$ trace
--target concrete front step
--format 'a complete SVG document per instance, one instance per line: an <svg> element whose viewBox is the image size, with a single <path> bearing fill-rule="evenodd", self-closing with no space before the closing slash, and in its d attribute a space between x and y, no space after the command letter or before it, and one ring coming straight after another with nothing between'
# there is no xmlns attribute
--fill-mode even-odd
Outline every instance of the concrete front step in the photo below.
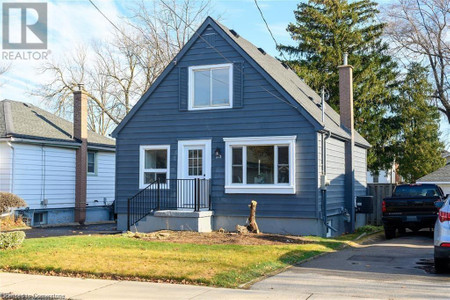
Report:
<svg viewBox="0 0 450 300"><path fill-rule="evenodd" d="M182 210L163 210L161 211L157 211L152 214L147 216L136 224L137 231L142 232L151 232L159 230L176 230L187 231L208 232L212 232L212 223L213 211L200 211L198 212Z"/></svg>

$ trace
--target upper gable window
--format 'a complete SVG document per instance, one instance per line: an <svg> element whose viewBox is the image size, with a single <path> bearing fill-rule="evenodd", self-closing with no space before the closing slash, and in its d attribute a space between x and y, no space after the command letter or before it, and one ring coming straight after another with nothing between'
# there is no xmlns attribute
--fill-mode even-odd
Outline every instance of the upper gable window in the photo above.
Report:
<svg viewBox="0 0 450 300"><path fill-rule="evenodd" d="M233 72L233 64L221 64L219 65L210 65L190 67L189 70L189 110L213 109L230 108L232 107L232 84L233 80L232 76Z"/></svg>

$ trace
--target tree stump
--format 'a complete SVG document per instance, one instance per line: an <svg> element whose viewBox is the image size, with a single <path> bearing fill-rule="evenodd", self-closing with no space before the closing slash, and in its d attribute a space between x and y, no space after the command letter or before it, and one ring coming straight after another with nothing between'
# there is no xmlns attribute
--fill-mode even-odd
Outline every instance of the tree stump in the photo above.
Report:
<svg viewBox="0 0 450 300"><path fill-rule="evenodd" d="M237 233L242 234L248 234L249 232L246 226L236 225L236 229Z"/></svg>
<svg viewBox="0 0 450 300"><path fill-rule="evenodd" d="M259 234L260 232L258 226L256 222L256 210L257 202L254 200L252 200L250 206L249 204L250 210L250 215L248 221L249 222L247 226L248 231L252 233L256 233Z"/></svg>

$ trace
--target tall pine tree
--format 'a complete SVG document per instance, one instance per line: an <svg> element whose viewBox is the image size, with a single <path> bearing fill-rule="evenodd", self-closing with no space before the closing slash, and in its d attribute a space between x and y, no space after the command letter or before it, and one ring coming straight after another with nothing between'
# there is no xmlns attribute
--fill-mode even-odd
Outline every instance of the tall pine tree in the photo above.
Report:
<svg viewBox="0 0 450 300"><path fill-rule="evenodd" d="M329 96L329 104L339 111L338 66L342 64L343 54L349 52L349 62L354 68L354 93L355 127L373 146L369 151L368 160L369 169L375 171L390 168L394 159L395 148L392 140L397 134L399 127L395 119L389 112L394 99L394 90L397 73L397 66L388 53L388 46L381 39L384 24L379 23L376 18L378 13L377 4L369 0L360 0L349 3L345 0L310 0L306 3L299 3L298 9L294 11L296 22L287 28L296 44L292 46L280 45L279 50L290 55L289 65L293 68L302 79L314 89L319 90L324 86Z"/></svg>
<svg viewBox="0 0 450 300"><path fill-rule="evenodd" d="M401 130L397 139L397 161L399 166L398 171L406 182L414 182L419 178L437 169L445 164L445 159L441 158L441 153L444 148L443 144L439 139L439 113L436 107L430 104L430 97L433 92L432 87L427 78L427 70L417 63L413 63L408 67L408 71L404 79L400 84L398 98L393 108L393 112L398 116Z"/></svg>

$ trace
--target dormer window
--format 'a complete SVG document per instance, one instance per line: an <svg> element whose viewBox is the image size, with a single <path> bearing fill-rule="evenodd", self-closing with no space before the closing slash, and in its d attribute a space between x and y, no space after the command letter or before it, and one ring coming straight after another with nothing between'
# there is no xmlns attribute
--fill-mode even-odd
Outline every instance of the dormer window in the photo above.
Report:
<svg viewBox="0 0 450 300"><path fill-rule="evenodd" d="M221 109L232 107L232 84L233 80L232 76L233 72L233 64L221 64L219 65L209 65L190 67L189 70L189 110Z"/></svg>

